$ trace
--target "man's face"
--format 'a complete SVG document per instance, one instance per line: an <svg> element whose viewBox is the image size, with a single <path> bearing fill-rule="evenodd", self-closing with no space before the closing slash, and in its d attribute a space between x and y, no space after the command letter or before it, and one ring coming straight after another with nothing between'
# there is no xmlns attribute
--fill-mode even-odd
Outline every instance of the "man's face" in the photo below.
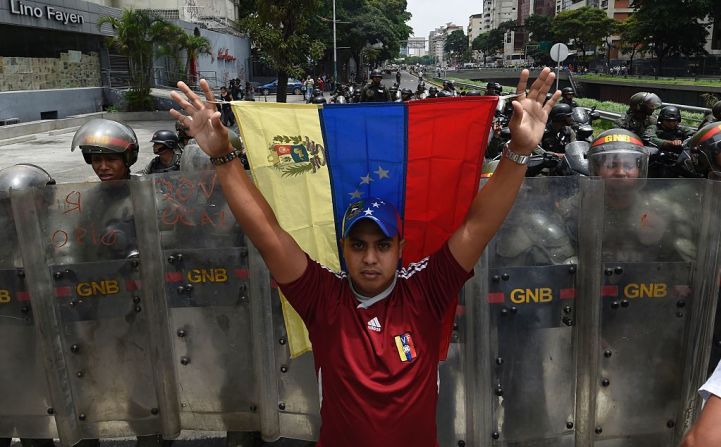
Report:
<svg viewBox="0 0 721 447"><path fill-rule="evenodd" d="M154 143L153 146L153 153L157 155L166 150L171 150L166 145L159 143Z"/></svg>
<svg viewBox="0 0 721 447"><path fill-rule="evenodd" d="M565 93L562 95L564 99L568 100L572 100L574 97L573 93Z"/></svg>
<svg viewBox="0 0 721 447"><path fill-rule="evenodd" d="M378 85L382 82L381 81L382 78L378 76L375 76L371 78L372 83L376 85Z"/></svg>
<svg viewBox="0 0 721 447"><path fill-rule="evenodd" d="M617 155L609 154L601 162L599 168L599 176L605 178L635 179L639 177L640 173L638 156L630 155Z"/></svg>
<svg viewBox="0 0 721 447"><path fill-rule="evenodd" d="M129 178L129 168L126 167L121 154L93 154L91 158L91 164L94 171L101 181L123 180Z"/></svg>
<svg viewBox="0 0 721 447"><path fill-rule="evenodd" d="M665 119L663 120L662 121L662 127L669 130L672 130L677 128L679 124L677 120L673 119Z"/></svg>
<svg viewBox="0 0 721 447"><path fill-rule="evenodd" d="M365 296L375 296L390 286L394 278L398 263L402 255L402 248L405 242L397 236L389 238L383 233L376 223L367 218L356 223L351 229L347 238L342 240L343 255L349 275L357 292Z"/></svg>

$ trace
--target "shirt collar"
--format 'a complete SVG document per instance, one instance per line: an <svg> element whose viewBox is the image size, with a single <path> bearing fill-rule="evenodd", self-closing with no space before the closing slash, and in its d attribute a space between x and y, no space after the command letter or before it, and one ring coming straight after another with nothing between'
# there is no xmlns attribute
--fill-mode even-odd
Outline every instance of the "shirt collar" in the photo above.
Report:
<svg viewBox="0 0 721 447"><path fill-rule="evenodd" d="M357 308L361 308L366 309L378 302L388 297L393 290L396 284L398 272L396 271L394 278L391 284L384 290L378 294L372 297L368 297L361 294L355 289L349 275L348 277L348 281L351 289L356 298L359 302Z"/></svg>

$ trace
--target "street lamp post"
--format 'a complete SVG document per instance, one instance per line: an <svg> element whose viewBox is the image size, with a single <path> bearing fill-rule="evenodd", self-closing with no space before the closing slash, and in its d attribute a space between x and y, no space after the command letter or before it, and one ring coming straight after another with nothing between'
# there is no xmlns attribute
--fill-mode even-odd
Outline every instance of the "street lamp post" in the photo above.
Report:
<svg viewBox="0 0 721 447"><path fill-rule="evenodd" d="M337 69L337 52L336 29L336 2L337 1L333 0L333 47L334 45L333 54L333 63L334 67L333 78L333 82L336 83L338 82Z"/></svg>

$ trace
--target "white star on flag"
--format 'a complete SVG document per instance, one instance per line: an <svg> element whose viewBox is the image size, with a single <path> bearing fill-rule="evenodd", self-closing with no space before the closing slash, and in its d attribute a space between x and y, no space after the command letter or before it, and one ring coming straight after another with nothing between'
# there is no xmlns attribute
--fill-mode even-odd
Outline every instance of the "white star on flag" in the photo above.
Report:
<svg viewBox="0 0 721 447"><path fill-rule="evenodd" d="M391 178L389 176L389 172L388 170L384 170L379 164L378 170L374 171L374 173L376 173L379 179L387 178Z"/></svg>
<svg viewBox="0 0 721 447"><path fill-rule="evenodd" d="M370 175L370 173L363 177L360 177L361 181L360 185L365 184L370 184L371 180L372 182L373 180Z"/></svg>
<svg viewBox="0 0 721 447"><path fill-rule="evenodd" d="M380 205L380 203L376 201L372 203L372 205L374 208L378 208Z"/></svg>
<svg viewBox="0 0 721 447"><path fill-rule="evenodd" d="M361 192L356 189L356 190L351 193L347 193L351 196L351 199L360 199L362 196L362 192Z"/></svg>
<svg viewBox="0 0 721 447"><path fill-rule="evenodd" d="M373 209L372 211L369 207L368 209L364 210L365 215L368 216L372 216L373 214Z"/></svg>

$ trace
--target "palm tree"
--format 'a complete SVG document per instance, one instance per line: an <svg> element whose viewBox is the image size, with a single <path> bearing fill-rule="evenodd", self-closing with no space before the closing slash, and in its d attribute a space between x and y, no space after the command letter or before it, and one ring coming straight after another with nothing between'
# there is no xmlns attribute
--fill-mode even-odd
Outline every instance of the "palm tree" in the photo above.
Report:
<svg viewBox="0 0 721 447"><path fill-rule="evenodd" d="M122 54L128 57L130 82L133 95L139 101L141 106L147 103L151 85L153 62L153 43L156 38L163 35L167 28L167 22L157 16L142 10L124 9L121 18L107 16L99 17L98 28L107 23L111 25L116 35L107 39L107 45L115 48Z"/></svg>
<svg viewBox="0 0 721 447"><path fill-rule="evenodd" d="M197 83L197 59L200 54L212 54L212 47L210 42L206 37L186 34L185 35L180 45L180 48L186 50L186 72L189 76L188 80L194 84Z"/></svg>

